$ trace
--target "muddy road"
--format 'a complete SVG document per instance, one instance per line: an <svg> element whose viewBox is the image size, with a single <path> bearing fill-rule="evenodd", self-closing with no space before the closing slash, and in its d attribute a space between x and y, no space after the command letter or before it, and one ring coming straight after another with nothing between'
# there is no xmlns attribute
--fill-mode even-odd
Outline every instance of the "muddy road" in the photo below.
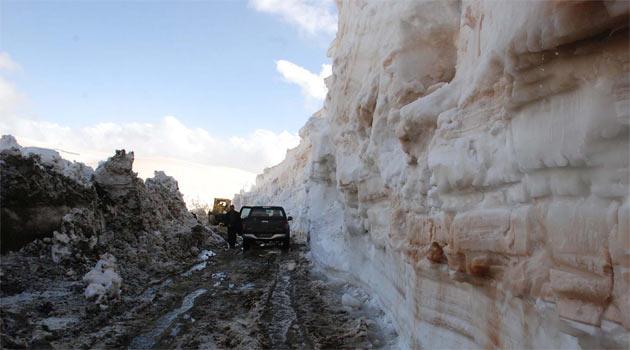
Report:
<svg viewBox="0 0 630 350"><path fill-rule="evenodd" d="M386 348L394 345L395 335L392 331L385 331L380 320L382 313L375 307L357 290L340 281L331 280L314 269L308 257L308 251L305 246L295 246L286 252L274 246L256 248L244 253L236 250L212 257L177 276L166 280L153 292L157 297L153 308L142 315L144 326L137 329L126 347L136 349L161 348L237 348L250 349L259 348L282 349L303 348L310 349L325 348ZM341 302L351 294L356 303Z"/></svg>
<svg viewBox="0 0 630 350"><path fill-rule="evenodd" d="M126 305L127 309L108 319L84 322L73 330L68 328L50 343L52 347L158 349L170 348L194 349L272 349L389 348L395 345L396 335L383 321L383 314L365 294L341 280L331 279L315 269L305 246L293 246L288 252L272 246L255 248L245 253L238 250L224 251L212 256L175 275L156 281L146 289L137 305Z"/></svg>
<svg viewBox="0 0 630 350"><path fill-rule="evenodd" d="M277 246L255 247L244 254L240 249L230 250L204 251L197 262L181 270L151 281L139 295L123 295L122 300L105 308L85 302L81 292L84 287L82 283L64 281L34 288L40 292L25 292L2 298L2 344L4 348L41 348L78 349L101 348L144 349L321 349L358 348L397 348L397 335L375 302L359 289L339 278L335 278L321 272L312 262L306 246L295 245L287 252Z"/></svg>

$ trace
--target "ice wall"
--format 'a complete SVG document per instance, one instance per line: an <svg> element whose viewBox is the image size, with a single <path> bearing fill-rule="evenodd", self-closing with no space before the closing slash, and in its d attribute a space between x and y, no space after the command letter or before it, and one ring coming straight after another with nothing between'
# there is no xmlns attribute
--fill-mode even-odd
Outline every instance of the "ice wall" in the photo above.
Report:
<svg viewBox="0 0 630 350"><path fill-rule="evenodd" d="M339 32L329 51L334 66L325 107L303 127L301 145L289 152L284 162L260 175L253 191L236 196L237 203L280 204L292 209L298 220L293 228L309 235L314 257L325 265L349 272L371 289L394 316L400 332L410 348L548 348L629 347L630 318L630 221L629 186L630 64L628 24L630 1L339 1Z"/></svg>

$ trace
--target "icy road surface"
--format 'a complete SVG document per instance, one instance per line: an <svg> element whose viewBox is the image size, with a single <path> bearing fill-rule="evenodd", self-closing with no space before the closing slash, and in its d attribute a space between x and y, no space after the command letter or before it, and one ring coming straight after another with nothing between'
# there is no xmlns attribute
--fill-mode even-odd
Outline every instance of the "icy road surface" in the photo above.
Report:
<svg viewBox="0 0 630 350"><path fill-rule="evenodd" d="M390 348L396 346L396 334L383 321L383 315L363 293L341 281L330 280L322 274L315 271L307 258L308 252L305 247L295 247L287 253L275 247L259 247L247 252L232 251L209 258L205 266L179 275L151 290L155 300L148 309L135 316L132 324L126 323L134 331L127 334L127 344L117 344L131 349L164 348L240 348L244 349L265 348L279 349L302 348L310 349L325 348ZM353 303L342 303L342 299L353 299Z"/></svg>

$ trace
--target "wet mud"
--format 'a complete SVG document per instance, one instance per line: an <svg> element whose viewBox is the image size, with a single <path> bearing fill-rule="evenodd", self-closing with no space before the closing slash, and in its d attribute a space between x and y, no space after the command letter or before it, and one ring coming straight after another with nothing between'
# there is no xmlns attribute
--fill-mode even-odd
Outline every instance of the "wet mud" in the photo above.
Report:
<svg viewBox="0 0 630 350"><path fill-rule="evenodd" d="M395 348L397 337L394 331L383 322L384 315L373 302L357 289L342 281L332 280L312 265L307 246L296 246L285 252L278 247L257 247L245 253L238 249L222 251L169 276L153 281L136 297L129 296L106 309L84 305L76 291L78 287L72 284L56 286L54 290L2 298L2 313L11 312L9 316L3 315L3 332L26 333L30 330L28 342L3 342L6 348L34 347L47 348L200 349L294 349ZM342 303L342 297L350 291L362 302L351 307ZM55 311L42 314L48 300L60 304L48 305Z"/></svg>

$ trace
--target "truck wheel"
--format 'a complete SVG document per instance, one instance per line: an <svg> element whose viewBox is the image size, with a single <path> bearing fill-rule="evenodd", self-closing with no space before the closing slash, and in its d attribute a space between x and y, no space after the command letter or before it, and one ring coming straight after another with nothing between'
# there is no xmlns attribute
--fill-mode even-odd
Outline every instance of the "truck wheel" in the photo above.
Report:
<svg viewBox="0 0 630 350"><path fill-rule="evenodd" d="M249 250L250 246L250 240L247 238L243 238L243 251L245 251Z"/></svg>
<svg viewBox="0 0 630 350"><path fill-rule="evenodd" d="M290 246L290 237L286 237L288 238L283 239L282 244L282 249L284 250L288 250Z"/></svg>

